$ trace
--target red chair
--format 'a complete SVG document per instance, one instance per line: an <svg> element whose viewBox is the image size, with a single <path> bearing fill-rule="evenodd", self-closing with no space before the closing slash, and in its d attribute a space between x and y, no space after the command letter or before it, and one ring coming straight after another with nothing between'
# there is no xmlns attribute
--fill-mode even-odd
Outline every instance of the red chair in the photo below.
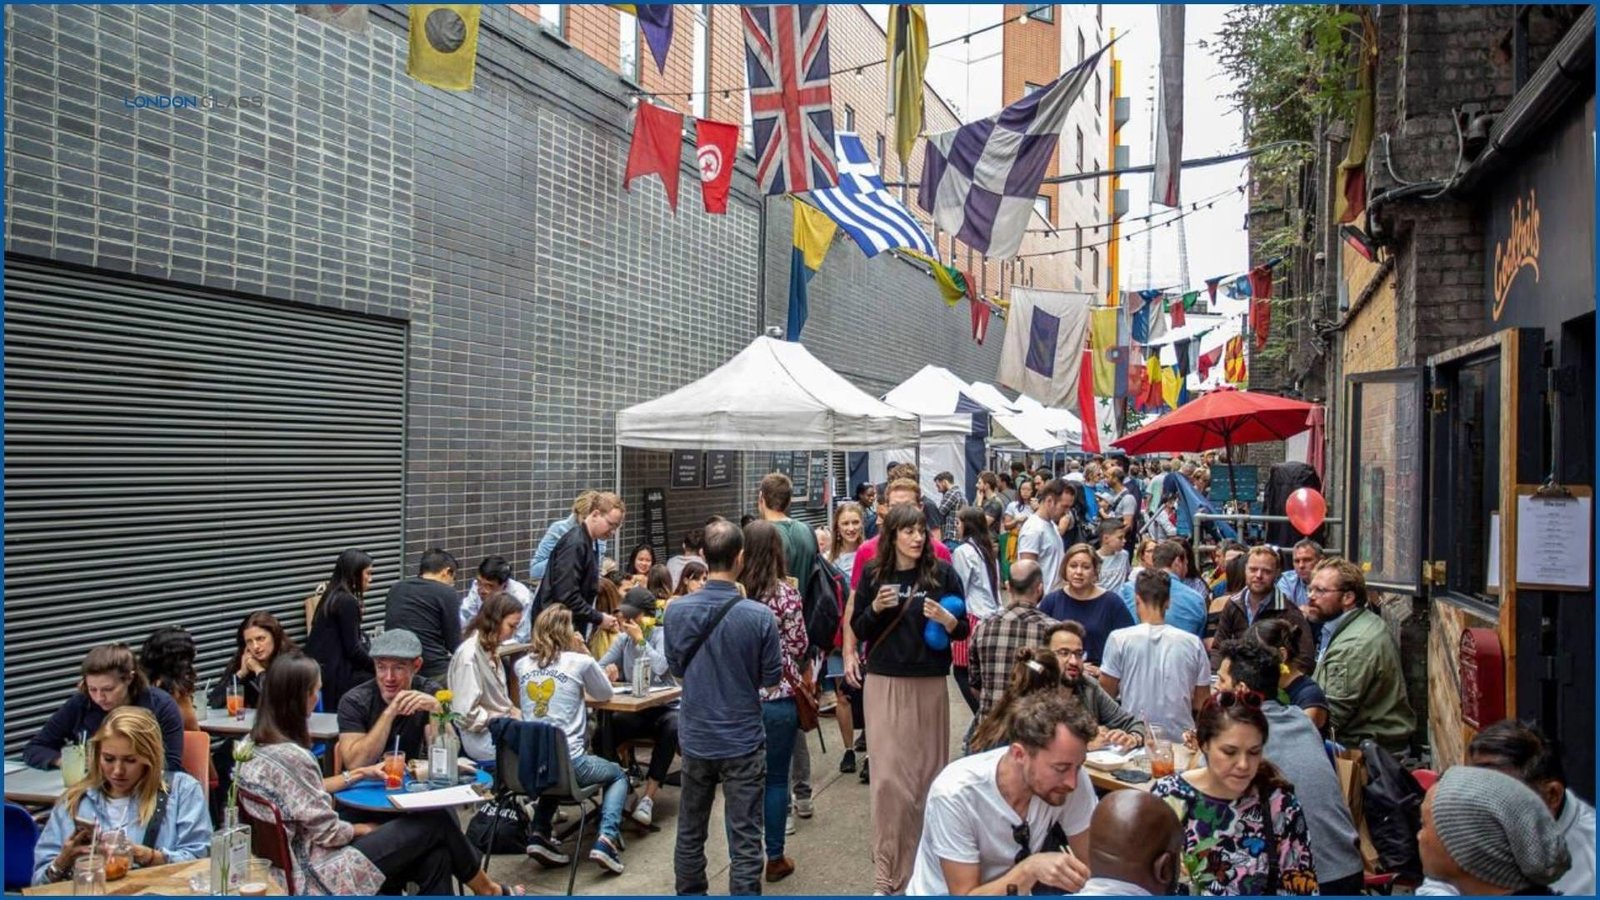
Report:
<svg viewBox="0 0 1600 900"><path fill-rule="evenodd" d="M241 824L249 825L251 829L252 854L259 858L266 859L283 872L287 895L297 895L293 872L293 862L291 845L287 828L276 806L246 789L239 788L237 792L239 800L239 819ZM261 819L251 814L245 800L257 807L271 810L272 816L270 821Z"/></svg>
<svg viewBox="0 0 1600 900"><path fill-rule="evenodd" d="M1438 772L1428 769L1419 769L1411 771L1412 775L1425 794L1438 781L1440 776Z"/></svg>

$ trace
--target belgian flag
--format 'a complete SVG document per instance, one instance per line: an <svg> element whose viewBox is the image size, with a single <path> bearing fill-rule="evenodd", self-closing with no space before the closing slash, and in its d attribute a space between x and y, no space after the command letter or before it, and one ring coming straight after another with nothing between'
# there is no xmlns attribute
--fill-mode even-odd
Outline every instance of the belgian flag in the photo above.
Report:
<svg viewBox="0 0 1600 900"><path fill-rule="evenodd" d="M446 90L467 91L473 88L481 6L476 5L410 5L408 74L421 82Z"/></svg>

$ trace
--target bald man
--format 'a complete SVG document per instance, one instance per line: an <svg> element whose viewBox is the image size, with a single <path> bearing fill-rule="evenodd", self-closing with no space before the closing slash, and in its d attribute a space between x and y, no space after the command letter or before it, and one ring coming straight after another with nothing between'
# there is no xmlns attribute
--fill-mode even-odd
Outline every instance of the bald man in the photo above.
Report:
<svg viewBox="0 0 1600 900"><path fill-rule="evenodd" d="M1174 812L1165 802L1139 790L1113 791L1100 800L1091 819L1089 831L1091 877L1079 892L1083 896L1134 896L1171 895L1176 892L1184 843L1184 832Z"/></svg>

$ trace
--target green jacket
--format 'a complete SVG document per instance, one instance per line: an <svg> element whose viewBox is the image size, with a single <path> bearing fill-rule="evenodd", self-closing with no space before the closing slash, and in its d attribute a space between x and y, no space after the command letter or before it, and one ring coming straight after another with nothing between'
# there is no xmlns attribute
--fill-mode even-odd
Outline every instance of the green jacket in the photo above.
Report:
<svg viewBox="0 0 1600 900"><path fill-rule="evenodd" d="M1364 606L1340 623L1317 667L1317 681L1327 695L1329 706L1329 723L1337 742L1353 748L1362 740L1371 739L1392 753L1403 753L1408 748L1415 721L1408 700L1398 648L1381 616Z"/></svg>

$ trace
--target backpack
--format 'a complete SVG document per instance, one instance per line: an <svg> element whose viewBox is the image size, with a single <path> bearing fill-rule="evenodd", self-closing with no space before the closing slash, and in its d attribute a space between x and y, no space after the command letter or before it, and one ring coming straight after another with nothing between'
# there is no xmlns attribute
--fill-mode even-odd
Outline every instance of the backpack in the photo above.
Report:
<svg viewBox="0 0 1600 900"><path fill-rule="evenodd" d="M1361 752L1367 772L1367 781L1362 793L1365 826L1373 847L1377 852L1380 871L1399 875L1402 880L1420 882L1423 876L1418 846L1417 834L1421 827L1421 809L1424 793L1414 777L1388 752L1369 739L1361 742Z"/></svg>
<svg viewBox="0 0 1600 900"><path fill-rule="evenodd" d="M832 651L841 623L842 610L848 589L841 573L818 552L813 555L807 590L802 598L803 614L810 647L825 654Z"/></svg>

